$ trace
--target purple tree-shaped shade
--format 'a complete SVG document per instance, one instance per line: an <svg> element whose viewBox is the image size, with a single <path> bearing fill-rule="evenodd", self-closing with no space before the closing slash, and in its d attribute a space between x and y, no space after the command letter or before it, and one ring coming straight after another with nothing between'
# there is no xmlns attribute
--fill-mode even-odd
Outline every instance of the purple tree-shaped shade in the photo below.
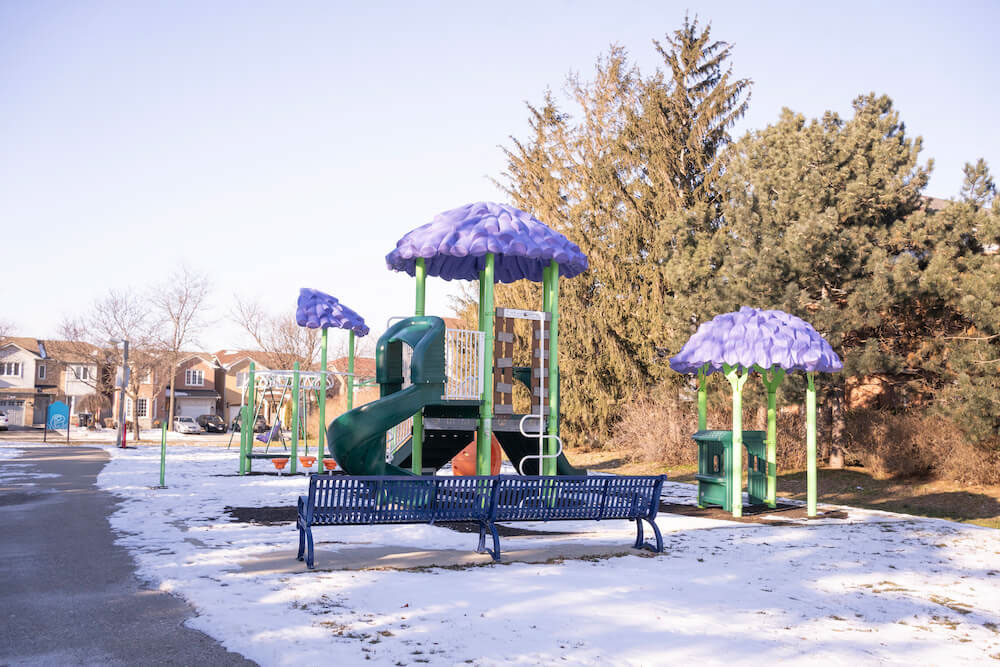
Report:
<svg viewBox="0 0 1000 667"><path fill-rule="evenodd" d="M799 318L779 310L760 310L744 306L738 311L719 315L702 324L677 355L670 359L671 369L683 373L694 373L704 366L707 374L722 370L723 364L750 369L756 365L765 370L777 366L787 371L828 372L840 371L844 365L829 344L810 324Z"/></svg>
<svg viewBox="0 0 1000 667"><path fill-rule="evenodd" d="M313 328L338 328L352 330L358 336L363 337L369 333L369 329L361 316L354 311L340 303L335 297L313 289L301 288L297 303L296 318L298 325Z"/></svg>
<svg viewBox="0 0 1000 667"><path fill-rule="evenodd" d="M487 253L494 253L495 282L510 283L523 278L541 283L544 269L554 260L558 263L560 276L570 278L588 269L588 258L576 245L529 214L511 206L488 202L477 202L441 213L430 222L409 232L398 241L395 249L386 256L387 268L415 275L416 258L424 258L427 275L446 279L478 280Z"/></svg>

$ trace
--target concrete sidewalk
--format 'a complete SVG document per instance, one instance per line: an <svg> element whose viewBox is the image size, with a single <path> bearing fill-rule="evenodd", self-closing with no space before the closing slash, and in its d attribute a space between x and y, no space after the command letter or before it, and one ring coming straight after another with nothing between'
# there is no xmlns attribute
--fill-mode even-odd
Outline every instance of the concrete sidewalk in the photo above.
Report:
<svg viewBox="0 0 1000 667"><path fill-rule="evenodd" d="M0 609L0 665L94 665L177 664L254 665L206 635L182 625L195 612L181 599L159 591L147 589L136 579L134 565L126 550L114 544L114 535L106 519L116 508L113 496L96 488L96 477L110 457L100 448L56 446L27 449L20 459L0 460Z"/></svg>

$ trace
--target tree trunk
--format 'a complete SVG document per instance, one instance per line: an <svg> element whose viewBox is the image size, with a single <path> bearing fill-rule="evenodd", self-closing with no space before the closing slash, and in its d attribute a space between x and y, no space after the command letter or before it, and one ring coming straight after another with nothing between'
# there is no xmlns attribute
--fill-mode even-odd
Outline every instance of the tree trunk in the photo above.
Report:
<svg viewBox="0 0 1000 667"><path fill-rule="evenodd" d="M843 381L839 379L832 384L829 396L830 412L830 450L828 467L841 470L844 466L843 444L846 427L844 410L845 404L845 390Z"/></svg>
<svg viewBox="0 0 1000 667"><path fill-rule="evenodd" d="M172 364L171 366L170 389L170 394L168 406L168 412L167 416L168 430L173 431L174 429L174 423L173 423L175 407L175 383L177 371L176 365Z"/></svg>

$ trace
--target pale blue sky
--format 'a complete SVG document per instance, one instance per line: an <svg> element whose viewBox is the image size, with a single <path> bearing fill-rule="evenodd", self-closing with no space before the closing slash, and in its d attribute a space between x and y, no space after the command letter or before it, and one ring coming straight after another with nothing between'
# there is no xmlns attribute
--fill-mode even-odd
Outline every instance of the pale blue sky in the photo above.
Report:
<svg viewBox="0 0 1000 667"><path fill-rule="evenodd" d="M476 200L503 199L489 180L505 167L500 145L526 129L525 101L538 102L547 86L559 91L570 69L586 74L612 41L625 46L646 73L659 64L651 42L679 26L689 5L713 25L713 37L734 43L734 73L755 80L750 110L736 133L773 122L784 105L813 117L830 108L849 115L851 98L872 90L892 96L910 133L924 136L924 157L936 162L928 195L957 196L963 163L981 156L1000 168L998 3L573 2L435 3L64 2L0 0L0 225L3 248L0 319L13 322L21 335L52 337L63 314L75 314L114 284L141 287L160 279L181 261L208 272L214 280L217 323L200 341L209 351L247 343L224 317L234 292L257 296L269 309L292 311L300 285L331 292L381 330L387 316L412 312L413 279L385 270L384 257L400 236L444 210ZM429 311L444 313L452 286L434 279L429 284Z"/></svg>

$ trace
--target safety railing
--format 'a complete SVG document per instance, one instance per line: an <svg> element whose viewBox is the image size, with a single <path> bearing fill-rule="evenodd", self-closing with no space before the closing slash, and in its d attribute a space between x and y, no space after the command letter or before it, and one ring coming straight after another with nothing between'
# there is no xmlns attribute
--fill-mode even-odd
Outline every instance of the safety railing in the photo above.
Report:
<svg viewBox="0 0 1000 667"><path fill-rule="evenodd" d="M446 329L445 354L447 380L444 398L451 400L480 400L483 390L484 332L475 330Z"/></svg>
<svg viewBox="0 0 1000 667"><path fill-rule="evenodd" d="M411 417L386 432L386 460L391 461L397 452L411 436L413 419Z"/></svg>

